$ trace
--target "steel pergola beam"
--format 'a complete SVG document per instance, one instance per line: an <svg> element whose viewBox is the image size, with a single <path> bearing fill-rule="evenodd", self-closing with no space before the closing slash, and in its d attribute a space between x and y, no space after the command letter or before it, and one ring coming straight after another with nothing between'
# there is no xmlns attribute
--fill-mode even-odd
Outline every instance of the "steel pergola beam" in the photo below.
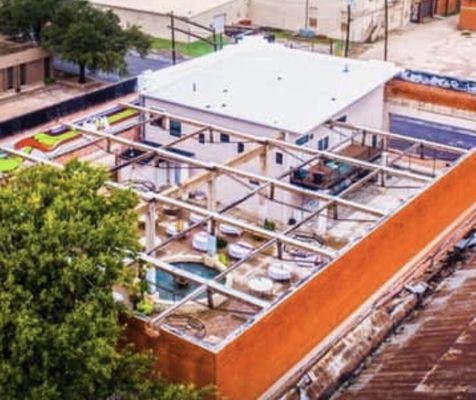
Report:
<svg viewBox="0 0 476 400"><path fill-rule="evenodd" d="M371 128L356 125L346 122L332 120L327 122L327 126L332 127L339 127L344 128L350 130L357 130L364 131L369 134L388 138L392 139L401 140L411 143L418 143L422 145L427 147L458 154L463 155L468 153L468 150L435 142L427 140L414 138L407 136L403 135Z"/></svg>
<svg viewBox="0 0 476 400"><path fill-rule="evenodd" d="M333 258L337 256L337 252L315 246L289 238L285 234L270 231L242 221L238 220L234 218L222 215L218 212L208 210L201 207L195 206L183 201L173 199L163 195L154 193L145 193L135 189L132 189L119 183L109 181L105 184L110 187L123 190L132 190L140 197L149 202L155 200L167 205L177 207L196 214L211 218L216 221L238 227L246 231L251 232L261 237L271 239L276 239L284 243L328 257ZM0 151L15 155L34 162L46 164L58 168L65 168L62 164L53 162L0 146Z"/></svg>
<svg viewBox="0 0 476 400"><path fill-rule="evenodd" d="M215 281L209 281L194 274L187 272L155 258L145 253L139 253L139 259L175 276L181 277L209 288L217 292L253 305L263 308L267 307L269 303L242 292L227 287ZM65 168L62 164L28 154L4 146L0 146L0 151L7 153L38 164L44 164L59 169ZM127 188L113 182L108 182L108 186L123 190ZM134 191L143 198L143 193L139 191ZM144 196L150 201L151 196Z"/></svg>
<svg viewBox="0 0 476 400"><path fill-rule="evenodd" d="M276 187L283 189L289 192L299 193L314 198L327 201L334 201L343 206L356 209L372 215L385 216L386 212L341 198L336 196L329 195L306 189L280 181L281 180L243 171L239 169L212 162L207 162L179 155L168 150L154 147L125 138L106 133L84 128L75 124L65 123L69 128L74 129L85 134L100 137L140 150L148 152L152 152L164 158L191 165L215 172L220 172L232 174L260 182L267 182L271 183Z"/></svg>
<svg viewBox="0 0 476 400"><path fill-rule="evenodd" d="M262 309L269 306L269 302L259 299L244 292L238 291L218 282L212 280L208 280L197 275L178 268L172 265L142 253L139 258L146 263L152 265L157 268L174 276L185 279L192 282L203 286L216 292L241 301L261 308Z"/></svg>
<svg viewBox="0 0 476 400"><path fill-rule="evenodd" d="M261 137L254 135L241 132L231 129L215 125L207 124L211 130L228 134L261 144L268 144L279 148L283 148L311 155L320 155L335 160L358 166L366 169L373 170L378 169L386 172L392 175L405 177L411 179L426 182L431 182L432 178L403 170L379 165L345 156L335 153L323 150L319 150L287 142L283 140L267 137ZM200 121L171 114L166 112L135 105L130 105L127 103L120 103L121 105L130 107L142 112L148 113L179 121L197 127L201 127L207 125ZM357 128L367 131L365 133L371 133L371 130L360 127Z"/></svg>

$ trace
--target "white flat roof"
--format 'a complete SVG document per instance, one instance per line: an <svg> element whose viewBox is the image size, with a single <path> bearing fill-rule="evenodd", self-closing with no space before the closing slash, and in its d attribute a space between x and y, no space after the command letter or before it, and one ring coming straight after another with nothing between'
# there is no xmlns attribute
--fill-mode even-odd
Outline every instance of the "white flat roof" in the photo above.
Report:
<svg viewBox="0 0 476 400"><path fill-rule="evenodd" d="M234 0L89 0L94 4L114 8L121 8L144 12L162 14L166 14L173 11L176 15L186 17L192 17L214 8L219 7Z"/></svg>
<svg viewBox="0 0 476 400"><path fill-rule="evenodd" d="M280 44L268 43L259 37L248 37L242 44L226 46L222 51L149 74L146 79L146 89L141 93L147 96L196 109L295 133L306 133L322 124L385 83L396 75L399 71L394 64L377 61L362 61L331 56L288 48Z"/></svg>

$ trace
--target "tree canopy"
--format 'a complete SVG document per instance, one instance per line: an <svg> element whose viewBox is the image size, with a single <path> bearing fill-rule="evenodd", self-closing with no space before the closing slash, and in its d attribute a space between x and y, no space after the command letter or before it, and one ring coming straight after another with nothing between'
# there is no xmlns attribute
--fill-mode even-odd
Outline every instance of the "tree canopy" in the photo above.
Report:
<svg viewBox="0 0 476 400"><path fill-rule="evenodd" d="M135 256L137 249L137 217L134 211L136 199L132 192L115 190L107 193L102 189L107 177L107 171L74 161L61 170L46 166L38 166L23 170L9 178L0 188L0 386L2 399L42 400L139 399L161 400L200 399L203 394L185 386L167 385L151 372L152 358L146 354L135 353L128 347L118 350L123 327L117 322L122 306L115 302L112 295L113 287L128 276L123 260Z"/></svg>
<svg viewBox="0 0 476 400"><path fill-rule="evenodd" d="M88 2L84 0L73 0L64 3L56 12L51 22L43 29L43 41L44 45L65 60L78 64L80 69L80 82L84 84L86 75L86 68L108 72L117 72L124 75L127 71L125 57L130 49L136 50L141 56L145 56L151 47L151 41L150 37L141 32L137 26L122 28L118 16L111 11L104 11L94 7Z"/></svg>
<svg viewBox="0 0 476 400"><path fill-rule="evenodd" d="M0 32L4 34L26 40L32 40L40 43L42 30L47 23L52 20L55 13L64 0L0 0Z"/></svg>

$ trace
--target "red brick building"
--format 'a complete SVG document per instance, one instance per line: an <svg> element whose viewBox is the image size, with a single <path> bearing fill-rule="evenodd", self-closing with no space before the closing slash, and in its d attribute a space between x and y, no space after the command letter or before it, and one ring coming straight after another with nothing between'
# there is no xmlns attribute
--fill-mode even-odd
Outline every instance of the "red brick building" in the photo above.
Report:
<svg viewBox="0 0 476 400"><path fill-rule="evenodd" d="M436 14L444 16L448 16L459 12L461 0L438 0L436 6Z"/></svg>
<svg viewBox="0 0 476 400"><path fill-rule="evenodd" d="M6 92L20 92L24 87L42 83L44 80L52 75L52 59L50 53L32 43L18 43L10 41L0 37L0 94Z"/></svg>
<svg viewBox="0 0 476 400"><path fill-rule="evenodd" d="M476 0L462 0L461 7L460 19L459 28L463 30L469 30L476 31Z"/></svg>

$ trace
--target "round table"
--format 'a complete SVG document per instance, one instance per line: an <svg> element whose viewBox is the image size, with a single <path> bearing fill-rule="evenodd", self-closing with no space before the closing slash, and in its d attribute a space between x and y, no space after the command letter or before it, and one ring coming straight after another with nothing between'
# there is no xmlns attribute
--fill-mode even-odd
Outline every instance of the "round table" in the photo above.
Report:
<svg viewBox="0 0 476 400"><path fill-rule="evenodd" d="M270 279L266 277L255 277L250 280L248 284L249 288L254 292L260 295L267 295L271 294L273 287L273 281Z"/></svg>
<svg viewBox="0 0 476 400"><path fill-rule="evenodd" d="M268 269L268 276L274 280L277 281L287 281L291 280L292 276L292 271L291 267L283 263L273 263Z"/></svg>

